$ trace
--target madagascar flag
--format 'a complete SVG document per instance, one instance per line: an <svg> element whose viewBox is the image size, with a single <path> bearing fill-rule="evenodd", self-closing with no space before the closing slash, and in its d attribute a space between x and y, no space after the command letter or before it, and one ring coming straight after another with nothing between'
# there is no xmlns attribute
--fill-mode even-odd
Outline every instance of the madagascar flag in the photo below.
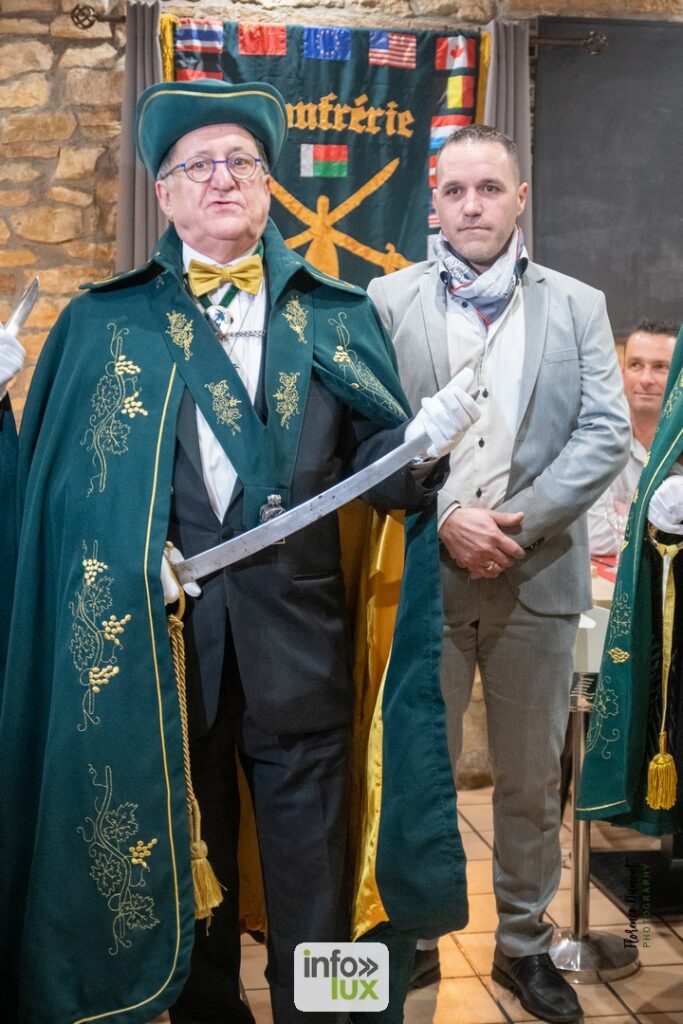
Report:
<svg viewBox="0 0 683 1024"><path fill-rule="evenodd" d="M348 172L348 145L308 144L301 144L300 149L300 177L346 177Z"/></svg>

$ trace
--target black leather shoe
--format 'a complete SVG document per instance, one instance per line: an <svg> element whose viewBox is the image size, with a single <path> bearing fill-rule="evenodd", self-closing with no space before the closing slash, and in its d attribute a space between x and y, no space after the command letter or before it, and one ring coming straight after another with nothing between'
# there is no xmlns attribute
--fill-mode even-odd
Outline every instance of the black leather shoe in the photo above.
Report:
<svg viewBox="0 0 683 1024"><path fill-rule="evenodd" d="M441 977L438 946L431 949L416 949L409 988L411 990L422 988L439 981Z"/></svg>
<svg viewBox="0 0 683 1024"><path fill-rule="evenodd" d="M552 1024L565 1024L580 1020L584 1015L573 988L558 972L548 954L538 954L514 958L508 957L496 947L492 972L493 980L516 995L524 1009L533 1015Z"/></svg>

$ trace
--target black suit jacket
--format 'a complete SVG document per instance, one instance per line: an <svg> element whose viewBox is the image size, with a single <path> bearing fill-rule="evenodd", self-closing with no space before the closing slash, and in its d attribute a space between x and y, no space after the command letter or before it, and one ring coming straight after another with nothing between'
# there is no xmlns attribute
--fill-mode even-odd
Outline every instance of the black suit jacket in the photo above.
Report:
<svg viewBox="0 0 683 1024"><path fill-rule="evenodd" d="M351 650L340 561L340 543L336 515L330 515L262 552L203 580L201 597L191 602L186 618L187 678L191 734L197 736L210 726L216 714L226 648L231 633L246 703L258 727L276 734L299 734L343 726L350 721L354 701L350 667ZM309 388L292 485L292 505L296 505L380 457L403 441L404 425L387 431L350 409L326 390L314 374ZM187 391L179 411L170 536L186 558L239 533L241 518L241 492L239 480L222 524L210 506L202 474L194 404ZM419 510L433 500L447 470L443 461L424 479L408 468L394 475L364 497L377 507Z"/></svg>

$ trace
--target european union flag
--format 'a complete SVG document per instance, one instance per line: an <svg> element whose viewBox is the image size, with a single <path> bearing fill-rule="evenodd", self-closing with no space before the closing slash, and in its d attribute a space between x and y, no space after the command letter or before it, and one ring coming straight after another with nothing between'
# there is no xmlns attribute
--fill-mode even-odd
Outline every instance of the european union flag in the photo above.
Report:
<svg viewBox="0 0 683 1024"><path fill-rule="evenodd" d="M346 28L316 27L304 27L303 32L303 57L327 60L350 60L351 54L351 30Z"/></svg>

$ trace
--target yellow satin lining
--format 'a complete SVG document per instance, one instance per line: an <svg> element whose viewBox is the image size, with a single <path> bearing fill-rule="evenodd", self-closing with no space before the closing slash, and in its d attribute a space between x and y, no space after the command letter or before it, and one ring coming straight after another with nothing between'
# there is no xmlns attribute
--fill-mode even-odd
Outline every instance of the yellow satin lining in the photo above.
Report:
<svg viewBox="0 0 683 1024"><path fill-rule="evenodd" d="M357 852L357 861L352 934L355 939L388 918L378 890L375 873L382 798L383 744L382 697L384 680L390 655L403 569L404 547L403 513L381 515L362 503L353 503L340 513L344 572L347 585L347 598L355 609L356 628L355 635L354 682L356 696L353 739L350 835L351 849Z"/></svg>
<svg viewBox="0 0 683 1024"><path fill-rule="evenodd" d="M237 773L240 803L240 819L238 855L240 885L239 892L239 909L241 930L258 931L266 933L266 915L265 900L255 819L250 791L238 756L237 759Z"/></svg>

